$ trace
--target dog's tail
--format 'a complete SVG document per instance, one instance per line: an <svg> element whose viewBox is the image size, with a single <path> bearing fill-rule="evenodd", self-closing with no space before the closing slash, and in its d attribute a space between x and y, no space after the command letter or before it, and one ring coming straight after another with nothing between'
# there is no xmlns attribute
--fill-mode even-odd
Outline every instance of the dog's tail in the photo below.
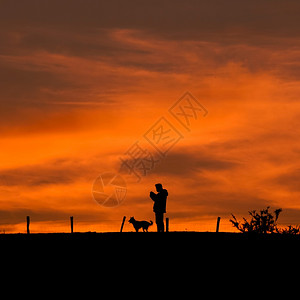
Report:
<svg viewBox="0 0 300 300"><path fill-rule="evenodd" d="M153 225L153 223L151 219L150 221L150 225L149 226Z"/></svg>

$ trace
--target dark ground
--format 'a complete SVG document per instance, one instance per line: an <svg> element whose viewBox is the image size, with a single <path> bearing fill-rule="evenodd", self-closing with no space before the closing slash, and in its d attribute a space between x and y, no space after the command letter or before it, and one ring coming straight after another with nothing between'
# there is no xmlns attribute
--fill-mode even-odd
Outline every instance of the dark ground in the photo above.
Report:
<svg viewBox="0 0 300 300"><path fill-rule="evenodd" d="M51 251L72 251L73 253L79 251L96 251L100 255L106 253L112 254L115 252L119 254L124 253L146 253L156 253L160 252L169 253L188 253L192 255L194 253L217 251L223 253L227 251L240 251L264 249L269 249L283 247L292 249L300 246L300 236L272 234L260 235L251 234L231 233L193 232L180 232L158 233L154 232L144 233L143 232L105 233L87 232L89 233L61 233L39 234L4 234L0 235L0 249L4 250L7 249L40 249L46 252Z"/></svg>
<svg viewBox="0 0 300 300"><path fill-rule="evenodd" d="M82 242L82 241L95 243L94 242L100 243L105 242L134 241L146 241L159 242L166 241L166 242L183 240L186 241L199 241L199 239L207 241L238 242L269 241L289 241L300 242L300 235L276 234L248 234L221 232L217 233L213 232L175 231L175 232L162 233L150 232L125 232L121 233L117 232L107 232L103 233L95 232L76 232L72 234L70 233L52 233L14 234L0 234L0 243L19 242L50 242Z"/></svg>
<svg viewBox="0 0 300 300"><path fill-rule="evenodd" d="M127 232L123 233L78 233L68 234L64 233L50 234L0 234L0 243L1 271L12 283L19 274L22 279L30 282L29 286L33 286L38 282L45 282L50 285L49 290L61 283L65 289L71 288L73 292L85 281L84 290L108 288L111 294L120 291L120 284L132 287L142 284L148 288L143 293L153 292L158 282L164 289L167 282L173 284L172 291L176 293L177 289L185 282L184 289L191 284L195 290L208 288L206 284L227 282L226 289L236 282L242 282L246 285L256 282L264 283L266 279L278 280L277 276L279 268L281 276L288 276L297 267L300 251L300 236L268 235L248 235L237 233L181 232L157 233L153 232L145 233Z"/></svg>

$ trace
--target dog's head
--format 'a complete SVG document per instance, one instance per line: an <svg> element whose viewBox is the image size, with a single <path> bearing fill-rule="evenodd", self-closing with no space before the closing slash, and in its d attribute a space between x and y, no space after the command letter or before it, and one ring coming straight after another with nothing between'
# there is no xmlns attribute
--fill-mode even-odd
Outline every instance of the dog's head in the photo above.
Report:
<svg viewBox="0 0 300 300"><path fill-rule="evenodd" d="M131 217L128 222L131 223L135 222L135 221L134 217Z"/></svg>

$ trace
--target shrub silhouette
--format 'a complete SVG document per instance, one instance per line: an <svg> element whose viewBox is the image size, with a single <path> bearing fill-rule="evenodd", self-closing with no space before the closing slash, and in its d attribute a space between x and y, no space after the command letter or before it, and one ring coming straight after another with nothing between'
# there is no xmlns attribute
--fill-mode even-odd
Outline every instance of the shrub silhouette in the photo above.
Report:
<svg viewBox="0 0 300 300"><path fill-rule="evenodd" d="M294 226L290 225L286 228L277 229L277 232L283 234L288 234L295 235L300 233L300 227L298 226Z"/></svg>
<svg viewBox="0 0 300 300"><path fill-rule="evenodd" d="M250 214L251 218L249 222L246 218L243 218L244 222L239 222L233 214L232 215L233 218L229 220L233 225L235 227L240 231L244 233L262 233L264 234L269 233L273 233L275 232L280 233L280 231L277 227L277 222L279 215L282 211L282 209L276 209L272 214L269 210L270 207L266 207L268 208L261 210L262 211L258 212L255 210L249 211L249 216Z"/></svg>

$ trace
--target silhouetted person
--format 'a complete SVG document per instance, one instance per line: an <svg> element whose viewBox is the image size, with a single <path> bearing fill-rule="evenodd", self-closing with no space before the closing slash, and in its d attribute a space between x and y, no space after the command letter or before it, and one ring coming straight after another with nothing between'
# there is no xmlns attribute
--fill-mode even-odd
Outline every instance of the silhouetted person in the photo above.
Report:
<svg viewBox="0 0 300 300"><path fill-rule="evenodd" d="M167 190L162 188L162 184L159 183L155 185L157 193L157 194L151 191L150 194L150 198L154 201L153 210L155 212L155 216L157 227L157 232L164 232L164 213L166 213L166 202L168 194Z"/></svg>

